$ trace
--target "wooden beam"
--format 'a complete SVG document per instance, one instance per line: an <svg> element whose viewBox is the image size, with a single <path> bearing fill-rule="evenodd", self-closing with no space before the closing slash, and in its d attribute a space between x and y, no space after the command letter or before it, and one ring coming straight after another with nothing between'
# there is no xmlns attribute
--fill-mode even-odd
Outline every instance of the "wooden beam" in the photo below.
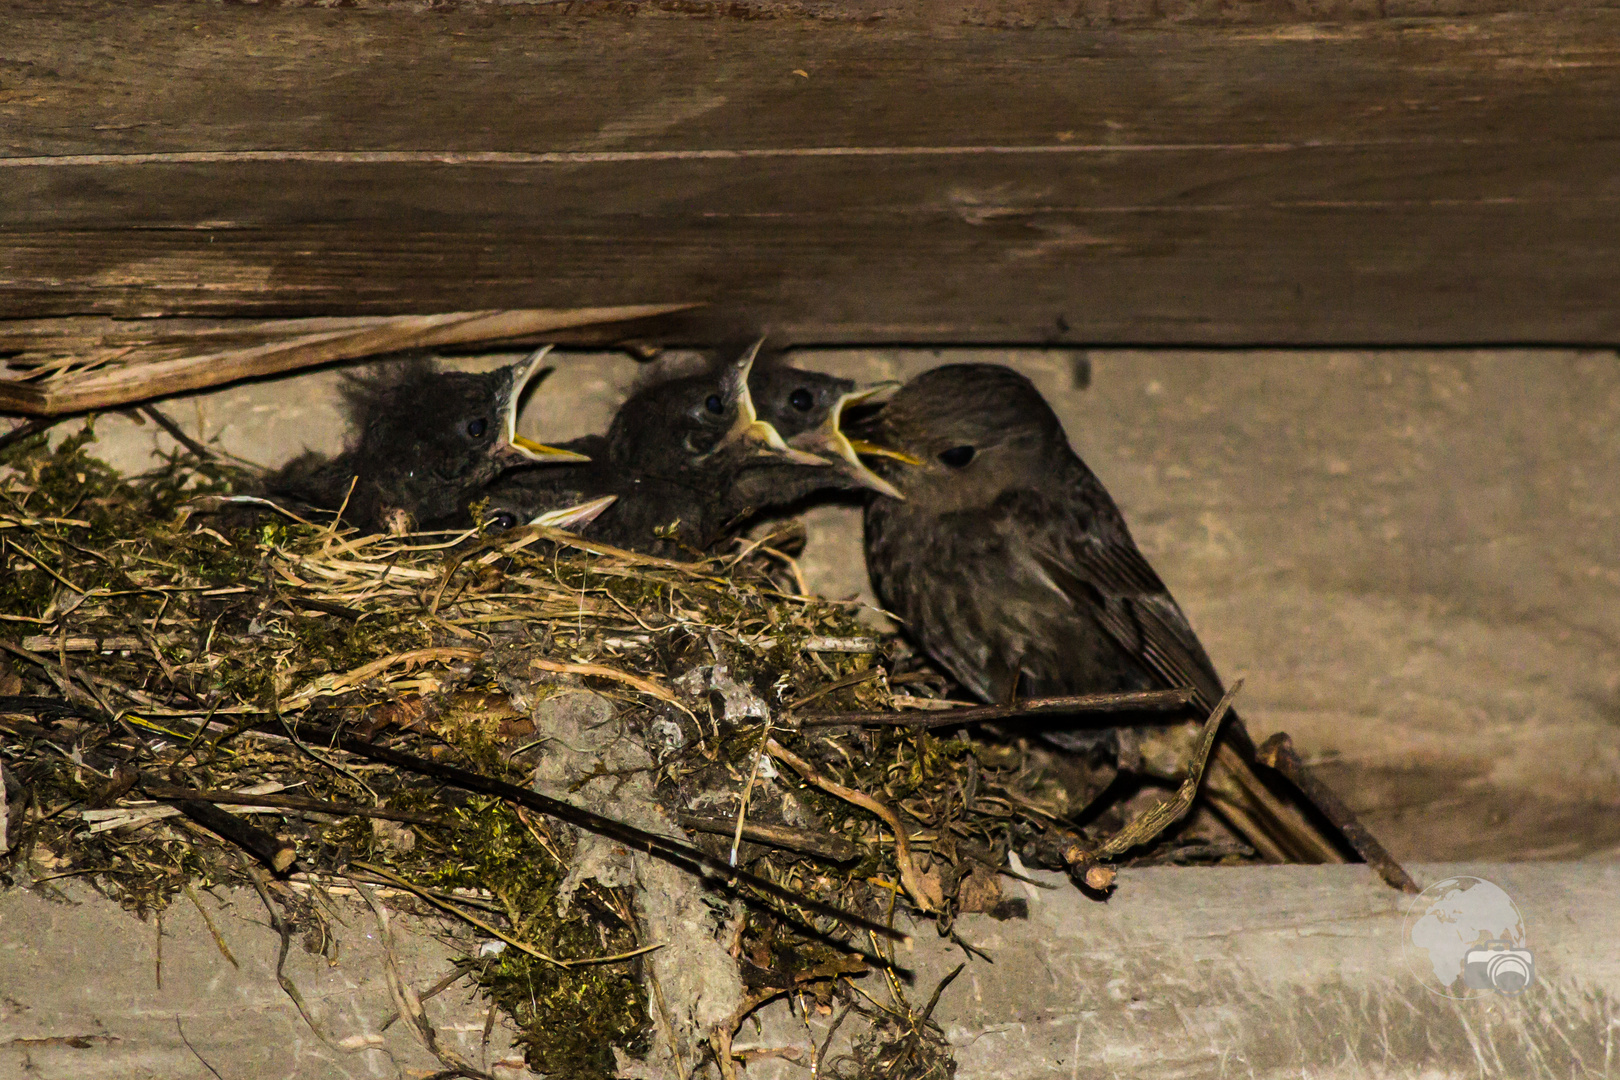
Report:
<svg viewBox="0 0 1620 1080"><path fill-rule="evenodd" d="M1578 5L1512 11L1328 4L1308 23L1284 5L1134 9L1041 2L694 6L684 15L619 2L574 8L474 3L435 13L384 2L357 10L27 0L5 4L6 40L0 44L0 319L82 314L285 317L639 304L673 298L708 302L706 319L679 332L761 327L798 342L921 340L1209 344L1620 343L1620 10Z"/></svg>

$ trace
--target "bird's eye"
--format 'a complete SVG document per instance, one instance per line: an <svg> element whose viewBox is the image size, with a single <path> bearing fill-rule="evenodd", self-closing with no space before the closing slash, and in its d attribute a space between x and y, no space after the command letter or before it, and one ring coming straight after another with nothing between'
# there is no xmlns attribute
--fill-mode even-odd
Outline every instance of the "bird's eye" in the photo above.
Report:
<svg viewBox="0 0 1620 1080"><path fill-rule="evenodd" d="M963 468L972 461L976 453L975 447L969 445L964 445L951 448L941 452L937 459L950 468L957 469Z"/></svg>
<svg viewBox="0 0 1620 1080"><path fill-rule="evenodd" d="M487 421L483 418L476 418L469 422L466 428L467 434L471 437L475 439L483 437L487 430Z"/></svg>
<svg viewBox="0 0 1620 1080"><path fill-rule="evenodd" d="M517 525L517 519L515 515L506 511L499 511L493 515L487 524L487 528L494 531L503 531L513 528Z"/></svg>
<svg viewBox="0 0 1620 1080"><path fill-rule="evenodd" d="M718 415L724 411L724 402L719 394L709 395L705 402L705 408L711 413Z"/></svg>
<svg viewBox="0 0 1620 1080"><path fill-rule="evenodd" d="M808 412L814 404L812 393L803 387L794 390L789 397L789 403L795 409L801 412Z"/></svg>

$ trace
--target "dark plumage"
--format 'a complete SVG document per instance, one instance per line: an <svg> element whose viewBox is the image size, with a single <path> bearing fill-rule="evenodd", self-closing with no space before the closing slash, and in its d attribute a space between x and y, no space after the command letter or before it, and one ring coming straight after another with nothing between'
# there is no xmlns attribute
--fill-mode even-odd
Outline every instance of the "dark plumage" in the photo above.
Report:
<svg viewBox="0 0 1620 1080"><path fill-rule="evenodd" d="M861 389L854 380L792 367L774 359L756 364L747 383L759 417L773 425L790 447L823 456L833 467L816 471L785 463L762 463L746 469L737 478L736 502L758 509L784 506L822 492L870 489L899 498L899 493L862 463L840 428L844 409L892 388L892 383Z"/></svg>
<svg viewBox="0 0 1620 1080"><path fill-rule="evenodd" d="M1224 693L1222 682L1177 603L1136 547L1122 515L1101 483L1072 449L1055 414L1030 381L1010 369L989 365L953 365L930 370L907 383L876 415L849 432L858 445L902 454L872 457L873 466L905 494L905 500L874 498L865 512L865 551L877 595L928 653L976 696L993 703L1013 697L1192 687L1205 714ZM1224 749L1212 761L1205 792L1259 850L1274 857L1330 858L1336 849L1273 796L1232 750ZM1187 728L1142 733L1148 771L1173 775ZM1088 731L1046 731L1049 740L1076 750L1096 745L1097 736ZM1240 725L1232 740L1250 750Z"/></svg>
<svg viewBox="0 0 1620 1080"><path fill-rule="evenodd" d="M616 501L579 531L603 543L666 556L684 549L702 550L720 539L752 509L737 482L744 473L761 466L817 473L829 472L828 463L812 454L788 447L777 430L757 414L748 381L755 354L752 349L740 359L704 373L669 380L639 390L620 407L605 435L587 436L564 445L590 455L588 466L515 470L485 490L489 500L486 519L501 527L527 523L542 513L602 496L618 496Z"/></svg>
<svg viewBox="0 0 1620 1080"><path fill-rule="evenodd" d="M269 477L264 484L268 494L333 512L342 507L345 521L367 530L415 526L434 528L464 519L469 501L504 468L519 462L584 462L582 454L539 445L514 435L519 399L547 350L542 350L519 363L481 374L444 370L429 358L418 358L387 364L369 373L348 375L341 390L352 431L349 448L332 459L308 452Z"/></svg>

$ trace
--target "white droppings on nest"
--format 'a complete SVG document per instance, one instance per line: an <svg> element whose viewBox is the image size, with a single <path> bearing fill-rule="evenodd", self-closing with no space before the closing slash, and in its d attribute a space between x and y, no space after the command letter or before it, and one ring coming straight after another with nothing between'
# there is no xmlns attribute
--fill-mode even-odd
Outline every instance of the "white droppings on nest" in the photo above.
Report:
<svg viewBox="0 0 1620 1080"><path fill-rule="evenodd" d="M739 724L750 720L767 721L771 718L769 706L751 687L734 680L727 665L718 663L714 665L694 668L677 680L677 686L690 696L701 699L706 697L712 702L718 697L723 714L716 719L729 724Z"/></svg>

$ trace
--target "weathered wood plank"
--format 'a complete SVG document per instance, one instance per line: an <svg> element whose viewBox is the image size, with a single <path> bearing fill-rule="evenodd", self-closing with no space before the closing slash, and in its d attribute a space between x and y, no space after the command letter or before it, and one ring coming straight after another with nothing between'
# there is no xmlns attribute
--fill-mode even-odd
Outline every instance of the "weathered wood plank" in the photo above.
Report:
<svg viewBox="0 0 1620 1080"><path fill-rule="evenodd" d="M1425 18L1391 18L1435 9L1327 5L1309 25L1287 4L1137 9L1081 3L743 5L679 16L623 4L589 5L573 16L527 5L470 4L433 14L386 3L358 11L165 4L134 8L83 0L6 4L0 70L0 318L86 313L287 316L642 303L677 297L709 301L715 324L757 323L802 341L923 339L1194 343L1620 341L1620 10L1588 5L1499 14L1475 3Z"/></svg>
<svg viewBox="0 0 1620 1080"><path fill-rule="evenodd" d="M236 327L197 327L189 342L177 320L143 320L160 340L142 342L127 324L112 324L104 337L85 333L87 319L67 319L54 328L49 320L29 320L10 329L0 324L0 349L7 351L9 372L0 372L0 410L47 417L96 410L334 362L406 351L476 345L493 348L588 328L626 332L632 324L687 310L691 305L668 304L586 309L470 311L428 315L338 319L236 320Z"/></svg>

